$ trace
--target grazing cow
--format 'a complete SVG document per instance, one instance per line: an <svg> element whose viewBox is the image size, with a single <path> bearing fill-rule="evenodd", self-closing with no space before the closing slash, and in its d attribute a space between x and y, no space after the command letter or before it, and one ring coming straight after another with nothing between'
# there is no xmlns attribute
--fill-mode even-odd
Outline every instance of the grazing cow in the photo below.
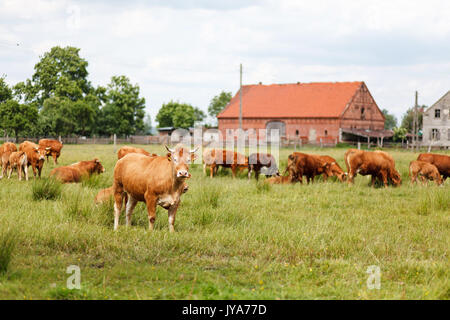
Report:
<svg viewBox="0 0 450 320"><path fill-rule="evenodd" d="M6 173L6 172L9 162L9 157L12 152L16 152L17 148L15 144L10 142L6 142L0 146L0 164L2 167L2 169L0 173L0 178L1 180Z"/></svg>
<svg viewBox="0 0 450 320"><path fill-rule="evenodd" d="M444 182L436 166L428 162L416 160L410 162L409 171L411 178L411 182L412 184L416 182L419 175L424 186L426 182L426 179L430 180L435 181L437 185L440 185Z"/></svg>
<svg viewBox="0 0 450 320"><path fill-rule="evenodd" d="M427 162L433 164L437 168L439 172L442 176L444 182L449 176L450 178L450 156L439 154L426 153L424 154L420 154L417 159L418 160Z"/></svg>
<svg viewBox="0 0 450 320"><path fill-rule="evenodd" d="M298 181L303 184L303 176L307 176L307 183L314 180L315 176L325 173L329 176L333 175L330 169L331 165L331 161L330 163L324 160L318 155L313 155L296 152L288 156L288 165L285 171L289 171L289 175L293 181Z"/></svg>
<svg viewBox="0 0 450 320"><path fill-rule="evenodd" d="M23 151L19 151L17 152L12 152L9 157L9 161L8 165L9 169L8 175L8 179L10 179L12 171L17 168L19 180L20 182L22 179L22 171L25 175L25 178L28 182L27 158L27 154Z"/></svg>
<svg viewBox="0 0 450 320"><path fill-rule="evenodd" d="M204 165L204 171L206 175L206 166L210 166L210 177L213 178L214 173L216 173L219 166L226 168L231 168L233 178L237 177L235 176L238 169L241 171L248 167L248 158L241 154L237 152L229 150L213 149L204 152L204 159L203 157Z"/></svg>
<svg viewBox="0 0 450 320"><path fill-rule="evenodd" d="M154 153L150 153L145 150L141 148L137 148L128 146L122 146L118 151L118 158L119 160L129 153L136 153L143 154L147 156L156 156L158 155Z"/></svg>
<svg viewBox="0 0 450 320"><path fill-rule="evenodd" d="M350 149L345 153L344 157L348 172L348 183L352 184L356 175L356 174L367 175L371 175L371 185L374 186L377 177L384 185L387 189L388 184L388 180L391 180L395 187L401 184L401 177L395 168L395 164L391 156L384 152L372 152L354 149Z"/></svg>
<svg viewBox="0 0 450 320"><path fill-rule="evenodd" d="M50 176L52 176L63 183L70 183L74 182L77 183L81 181L82 179L90 177L91 175L95 173L99 174L104 172L105 170L99 160L96 157L94 160L86 161L81 161L68 166L64 166L53 169L50 173Z"/></svg>
<svg viewBox="0 0 450 320"><path fill-rule="evenodd" d="M37 169L39 178L41 177L41 173L42 169L45 159L45 157L50 149L50 147L46 147L40 146L34 143L29 141L25 141L19 145L19 151L23 151L26 153L28 162L27 166L32 166L34 177L36 177L36 171Z"/></svg>
<svg viewBox="0 0 450 320"><path fill-rule="evenodd" d="M47 164L49 160L49 156L52 156L55 166L58 162L57 161L60 156L63 145L60 141L52 139L43 139L39 140L39 146L46 148L51 148L47 150L46 159L47 157Z"/></svg>
<svg viewBox="0 0 450 320"><path fill-rule="evenodd" d="M330 164L330 169L332 176L336 176L339 180L339 181L344 182L346 178L347 175L339 165L337 161L333 158L327 155L323 155L319 156L322 160ZM323 172L323 177L324 181L327 181L328 177L328 170L325 172Z"/></svg>
<svg viewBox="0 0 450 320"><path fill-rule="evenodd" d="M114 180L113 184L114 198L115 203L114 208L114 230L118 230L119 218L122 207L124 193L128 194L128 200L126 206L126 226L130 225L133 211L138 201L146 202L149 222L149 229L153 230L156 217L156 206L159 205L168 211L169 230L173 233L176 213L180 202L180 198L185 188L185 180L191 177L189 170L189 163L195 158L194 154L197 149L189 150L179 146L174 149L166 148L170 153L166 156L149 157L141 154L130 154L123 158L117 161L114 171Z"/></svg>
<svg viewBox="0 0 450 320"><path fill-rule="evenodd" d="M273 176L265 180L266 183L273 184L290 184L294 182L291 176Z"/></svg>
<svg viewBox="0 0 450 320"><path fill-rule="evenodd" d="M264 167L268 168L266 175L266 177L277 175L279 177L279 173L275 158L270 154L254 153L249 156L248 161L248 179L250 179L252 173L254 170L256 180L258 180L261 169Z"/></svg>

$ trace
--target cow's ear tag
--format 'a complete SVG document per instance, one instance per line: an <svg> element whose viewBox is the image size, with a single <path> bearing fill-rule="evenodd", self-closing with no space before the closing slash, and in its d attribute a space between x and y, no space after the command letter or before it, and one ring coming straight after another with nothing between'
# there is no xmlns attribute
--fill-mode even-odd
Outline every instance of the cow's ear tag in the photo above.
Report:
<svg viewBox="0 0 450 320"><path fill-rule="evenodd" d="M168 160L171 161L172 160L171 157L171 153L167 153Z"/></svg>

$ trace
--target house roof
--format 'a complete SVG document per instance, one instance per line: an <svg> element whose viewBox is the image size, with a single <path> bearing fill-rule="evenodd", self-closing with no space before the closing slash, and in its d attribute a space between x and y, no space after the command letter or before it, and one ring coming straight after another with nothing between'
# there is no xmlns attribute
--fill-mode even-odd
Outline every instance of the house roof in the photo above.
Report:
<svg viewBox="0 0 450 320"><path fill-rule="evenodd" d="M280 84L264 85L244 85L242 91L242 114L243 118L283 118L334 117L339 117L344 111L346 106L354 95L363 82L319 82L315 83ZM218 118L235 118L239 117L239 90L224 110L218 116Z"/></svg>
<svg viewBox="0 0 450 320"><path fill-rule="evenodd" d="M446 98L448 95L450 98L450 91L449 91L446 93L437 101L431 106L422 112L427 113L431 110L435 108L435 106L437 106L441 101L442 100Z"/></svg>

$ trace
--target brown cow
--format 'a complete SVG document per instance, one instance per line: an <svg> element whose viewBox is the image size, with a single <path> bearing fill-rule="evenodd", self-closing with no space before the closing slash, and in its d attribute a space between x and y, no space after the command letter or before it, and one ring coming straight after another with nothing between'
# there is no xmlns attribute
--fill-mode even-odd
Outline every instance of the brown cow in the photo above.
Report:
<svg viewBox="0 0 450 320"><path fill-rule="evenodd" d="M156 156L158 155L154 153L150 153L145 150L141 148L137 148L128 146L122 146L118 151L118 158L119 160L129 153L136 153L143 154L147 156Z"/></svg>
<svg viewBox="0 0 450 320"><path fill-rule="evenodd" d="M149 229L153 230L156 217L156 206L159 205L168 210L169 231L173 232L176 213L180 202L180 196L184 191L186 179L190 178L189 167L189 163L194 159L193 155L197 149L191 150L178 146L173 150L165 146L169 152L168 156L162 156L150 157L140 154L132 153L117 161L114 171L114 180L113 185L115 206L114 204L114 230L118 230L119 218L121 212L124 193L127 193L128 199L126 206L126 226L130 225L133 211L138 201L142 201L146 203L149 222Z"/></svg>
<svg viewBox="0 0 450 320"><path fill-rule="evenodd" d="M9 161L9 157L12 152L16 152L17 148L15 144L10 142L6 142L0 146L0 164L2 167L2 169L0 173L0 179L2 179L5 174L8 167Z"/></svg>
<svg viewBox="0 0 450 320"><path fill-rule="evenodd" d="M82 179L90 177L91 175L95 173L99 174L104 172L105 170L98 159L96 157L94 160L86 161L81 161L68 166L64 166L53 169L50 173L50 176L54 176L58 180L64 183L80 182Z"/></svg>
<svg viewBox="0 0 450 320"><path fill-rule="evenodd" d="M426 179L430 180L435 181L437 185L440 185L444 182L438 170L434 165L424 161L415 160L410 162L409 171L411 178L411 182L412 184L416 182L419 175L424 186L426 183Z"/></svg>
<svg viewBox="0 0 450 320"><path fill-rule="evenodd" d="M22 171L25 175L25 179L28 181L27 157L26 153L22 151L17 151L19 152L13 152L10 154L8 166L9 167L8 178L9 180L10 178L13 170L17 168L19 180L20 182L22 179Z"/></svg>
<svg viewBox="0 0 450 320"><path fill-rule="evenodd" d="M371 185L374 186L377 177L387 188L388 184L388 180L391 180L395 186L401 185L401 177L394 166L395 164L391 156L384 152L372 152L354 149L350 149L345 153L344 157L348 172L348 183L352 185L354 178L358 173L362 175L371 175Z"/></svg>
<svg viewBox="0 0 450 320"><path fill-rule="evenodd" d="M39 178L41 177L41 173L45 158L46 155L50 149L50 147L43 147L29 141L25 141L19 145L19 151L23 151L26 153L28 162L27 166L32 166L34 177L36 177L36 171L37 169Z"/></svg>
<svg viewBox="0 0 450 320"><path fill-rule="evenodd" d="M268 168L266 175L266 177L273 176L279 176L279 172L275 158L270 154L254 153L249 156L248 161L248 179L250 179L252 173L254 170L256 180L258 180L260 172L263 167Z"/></svg>
<svg viewBox="0 0 450 320"><path fill-rule="evenodd" d="M333 158L327 155L323 155L319 156L322 160L330 164L330 169L332 176L336 176L341 182L345 181L347 175L339 165L337 161ZM323 177L324 181L327 181L328 177L328 171L329 173L328 169L326 172L323 172Z"/></svg>
<svg viewBox="0 0 450 320"><path fill-rule="evenodd" d="M303 184L303 176L307 176L307 183L314 181L315 176L325 173L329 176L333 175L330 169L331 165L331 161L330 163L324 160L318 155L305 154L303 153L295 152L288 156L288 165L285 171L289 171L289 175L293 181L298 181Z"/></svg>
<svg viewBox="0 0 450 320"><path fill-rule="evenodd" d="M60 156L63 145L60 141L52 139L41 139L38 144L42 147L47 148L51 148L47 150L46 158L47 160L47 164L49 161L49 157L52 156L55 165L59 162L57 161Z"/></svg>
<svg viewBox="0 0 450 320"><path fill-rule="evenodd" d="M424 154L419 154L417 160L424 161L433 164L437 168L439 172L442 176L444 182L449 176L450 178L450 156L439 154L426 153Z"/></svg>
<svg viewBox="0 0 450 320"><path fill-rule="evenodd" d="M206 166L210 166L210 178L213 178L215 172L216 173L219 166L226 168L231 168L233 178L236 178L236 173L238 169L241 171L248 167L248 158L241 154L237 152L229 150L213 149L209 150L206 150L203 155L204 169L206 175Z"/></svg>

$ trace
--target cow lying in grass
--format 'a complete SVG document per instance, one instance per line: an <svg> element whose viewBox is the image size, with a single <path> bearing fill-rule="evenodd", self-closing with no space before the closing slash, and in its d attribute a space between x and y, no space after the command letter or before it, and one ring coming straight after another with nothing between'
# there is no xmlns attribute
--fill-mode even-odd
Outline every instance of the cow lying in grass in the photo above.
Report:
<svg viewBox="0 0 450 320"><path fill-rule="evenodd" d="M149 229L153 230L156 217L156 206L159 205L168 211L169 230L173 233L176 213L180 202L180 195L185 192L185 180L190 178L189 167L189 163L196 158L194 154L196 150L189 150L182 147L171 149L165 146L170 153L166 156L149 157L141 154L133 153L117 161L114 171L114 180L113 184L114 200L114 230L118 229L120 215L125 193L127 194L128 198L126 206L126 226L130 225L133 211L138 201L146 202L149 222Z"/></svg>
<svg viewBox="0 0 450 320"><path fill-rule="evenodd" d="M59 181L63 183L76 183L81 182L82 179L89 178L93 174L98 173L96 174L104 173L105 169L97 158L90 161L81 161L74 164L68 166L64 166L53 169L50 173L50 175Z"/></svg>
<svg viewBox="0 0 450 320"><path fill-rule="evenodd" d="M411 178L411 182L412 184L416 182L419 175L422 181L423 185L425 185L427 180L435 181L436 185L440 185L444 182L438 170L435 165L428 163L429 162L415 160L410 162L409 170L409 174Z"/></svg>

